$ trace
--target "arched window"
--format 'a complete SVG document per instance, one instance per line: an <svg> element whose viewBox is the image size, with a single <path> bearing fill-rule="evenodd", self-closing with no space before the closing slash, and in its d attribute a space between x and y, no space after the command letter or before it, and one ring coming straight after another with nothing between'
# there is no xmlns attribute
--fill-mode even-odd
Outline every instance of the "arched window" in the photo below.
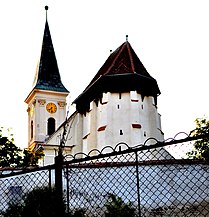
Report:
<svg viewBox="0 0 209 217"><path fill-rule="evenodd" d="M52 135L55 131L55 119L53 118L49 118L48 120L47 127L48 135Z"/></svg>
<svg viewBox="0 0 209 217"><path fill-rule="evenodd" d="M31 135L30 136L32 140L33 138L33 119L31 122L31 128L30 126L31 130Z"/></svg>

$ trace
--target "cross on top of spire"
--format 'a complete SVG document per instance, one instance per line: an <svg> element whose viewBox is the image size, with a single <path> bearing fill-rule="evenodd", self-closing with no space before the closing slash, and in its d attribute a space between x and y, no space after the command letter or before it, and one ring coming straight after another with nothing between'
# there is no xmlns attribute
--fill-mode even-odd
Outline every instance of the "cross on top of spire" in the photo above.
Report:
<svg viewBox="0 0 209 217"><path fill-rule="evenodd" d="M46 4L45 8L46 12L46 21L47 19L47 12L49 8Z"/></svg>

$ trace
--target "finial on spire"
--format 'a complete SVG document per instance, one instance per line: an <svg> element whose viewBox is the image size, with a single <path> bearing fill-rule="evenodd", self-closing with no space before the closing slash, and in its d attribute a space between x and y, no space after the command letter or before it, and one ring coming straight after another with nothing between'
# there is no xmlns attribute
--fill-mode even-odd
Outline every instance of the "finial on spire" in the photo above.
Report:
<svg viewBox="0 0 209 217"><path fill-rule="evenodd" d="M128 41L128 35L126 35L126 41Z"/></svg>
<svg viewBox="0 0 209 217"><path fill-rule="evenodd" d="M46 21L47 19L47 12L49 8L46 4L45 8L46 12Z"/></svg>

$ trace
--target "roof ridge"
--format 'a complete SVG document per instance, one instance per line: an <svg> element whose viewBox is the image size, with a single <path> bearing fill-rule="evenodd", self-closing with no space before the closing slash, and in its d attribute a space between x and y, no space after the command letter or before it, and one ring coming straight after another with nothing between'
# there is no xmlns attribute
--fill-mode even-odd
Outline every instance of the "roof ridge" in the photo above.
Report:
<svg viewBox="0 0 209 217"><path fill-rule="evenodd" d="M124 49L126 42L125 42L118 48L119 50L118 52L117 49L110 55L113 55L114 53L118 53L117 54L113 61L112 62L112 63L107 70L105 74L104 72L104 75L108 74L111 69L114 65L116 61Z"/></svg>
<svg viewBox="0 0 209 217"><path fill-rule="evenodd" d="M131 66L134 73L136 73L135 70L135 68L132 54L130 48L130 44L127 40L126 44L127 42L127 47L130 58Z"/></svg>

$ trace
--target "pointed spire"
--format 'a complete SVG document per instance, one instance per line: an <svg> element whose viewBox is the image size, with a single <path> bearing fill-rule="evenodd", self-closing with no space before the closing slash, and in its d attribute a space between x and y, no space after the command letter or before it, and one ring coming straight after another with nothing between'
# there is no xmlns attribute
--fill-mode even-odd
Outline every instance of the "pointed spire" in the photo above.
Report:
<svg viewBox="0 0 209 217"><path fill-rule="evenodd" d="M46 20L43 38L42 46L41 55L38 67L37 68L37 74L34 88L38 89L54 91L63 92L69 92L64 86L61 81L60 75L53 45L47 19L47 14L48 6L45 6L46 14Z"/></svg>

